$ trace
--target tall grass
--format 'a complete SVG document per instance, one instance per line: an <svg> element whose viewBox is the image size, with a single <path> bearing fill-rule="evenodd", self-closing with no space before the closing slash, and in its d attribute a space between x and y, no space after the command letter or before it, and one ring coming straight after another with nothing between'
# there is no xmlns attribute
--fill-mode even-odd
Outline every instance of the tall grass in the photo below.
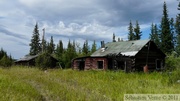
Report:
<svg viewBox="0 0 180 101"><path fill-rule="evenodd" d="M174 82L169 84L170 76L166 73L152 73L148 74L140 73L129 73L127 74L121 71L117 72L109 71L76 71L68 69L67 70L55 69L54 70L50 69L46 71L42 71L38 69L34 68L17 67L13 67L9 69L0 69L0 96L3 97L2 100L12 100L19 101L26 100L45 100L50 101L48 100L59 101L87 101L106 101L119 100L123 100L124 94L162 94L169 94L167 93L175 94L180 93L180 91L176 88L180 88L180 84Z"/></svg>
<svg viewBox="0 0 180 101"><path fill-rule="evenodd" d="M27 83L25 81L24 83L22 78L18 78L18 76L16 74L20 72L15 72L10 69L6 70L8 69L2 69L1 67L0 72L0 100L3 101L11 101L9 100L16 101L25 101L40 100L42 99L41 95L37 92L37 90Z"/></svg>

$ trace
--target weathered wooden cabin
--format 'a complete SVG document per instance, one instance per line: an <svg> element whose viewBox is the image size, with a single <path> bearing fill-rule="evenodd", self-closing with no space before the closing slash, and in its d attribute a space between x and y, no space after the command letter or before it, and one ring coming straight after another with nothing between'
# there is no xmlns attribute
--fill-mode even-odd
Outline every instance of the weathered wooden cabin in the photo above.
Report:
<svg viewBox="0 0 180 101"><path fill-rule="evenodd" d="M20 60L15 61L15 64L18 65L31 66L35 66L35 59L39 56L37 55L33 55L35 56L26 55L28 56L23 56L25 57L18 59Z"/></svg>
<svg viewBox="0 0 180 101"><path fill-rule="evenodd" d="M15 65L16 65L31 66L29 67L34 66L35 66L35 62L36 58L38 58L39 55L33 55L35 56L28 55L24 57L19 59L20 60L15 61ZM51 63L52 61L51 65L52 63L51 68L57 67L56 66L56 65L58 61L58 60L53 57L54 56L49 55L51 60L52 60Z"/></svg>
<svg viewBox="0 0 180 101"><path fill-rule="evenodd" d="M132 71L143 71L145 67L150 71L159 70L157 71L164 69L165 58L166 56L157 46L153 41L149 40L137 40L135 41L129 41L115 42L111 42L104 45L90 56L84 57L80 57L72 60L72 68L75 69L82 70L97 69L101 69L108 70L106 69L115 70L123 70L127 72Z"/></svg>

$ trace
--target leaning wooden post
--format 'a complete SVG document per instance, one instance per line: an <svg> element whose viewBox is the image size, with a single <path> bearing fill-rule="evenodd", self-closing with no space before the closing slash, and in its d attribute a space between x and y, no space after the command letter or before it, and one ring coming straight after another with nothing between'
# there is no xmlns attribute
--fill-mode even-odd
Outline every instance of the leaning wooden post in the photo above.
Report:
<svg viewBox="0 0 180 101"><path fill-rule="evenodd" d="M147 73L148 71L148 64L149 52L150 46L150 42L149 40L148 49L146 60L146 64L143 68L144 72Z"/></svg>

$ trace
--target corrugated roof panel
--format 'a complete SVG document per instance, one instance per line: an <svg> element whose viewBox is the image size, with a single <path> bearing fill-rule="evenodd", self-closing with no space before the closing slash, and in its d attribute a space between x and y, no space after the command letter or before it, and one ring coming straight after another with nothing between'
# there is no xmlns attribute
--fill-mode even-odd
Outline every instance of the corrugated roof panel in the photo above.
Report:
<svg viewBox="0 0 180 101"><path fill-rule="evenodd" d="M139 52L137 51L133 51L131 52L123 52L120 54L127 56L134 56Z"/></svg>

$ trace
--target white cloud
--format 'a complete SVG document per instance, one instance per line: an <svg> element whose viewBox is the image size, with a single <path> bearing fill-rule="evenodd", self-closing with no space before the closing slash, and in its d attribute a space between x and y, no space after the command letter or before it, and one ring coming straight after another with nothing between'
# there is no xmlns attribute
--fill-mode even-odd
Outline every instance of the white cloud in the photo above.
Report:
<svg viewBox="0 0 180 101"><path fill-rule="evenodd" d="M1 0L0 3L0 30L6 32L0 32L4 35L0 38L5 44L1 43L0 47L4 47L9 52L17 58L28 53L30 40L32 35L35 23L38 22L39 24L39 31L42 36L42 29L46 27L46 37L48 41L53 34L56 43L61 39L64 43L66 45L69 39L78 41L81 44L87 39L91 41L95 40L99 41L104 40L107 42L112 40L112 34L115 33L117 37L124 38L122 39L127 39L127 35L128 31L127 28L130 20L134 21L138 20L142 31L150 30L149 27L152 22L156 23L160 22L162 14L162 7L164 1L150 0L152 1L138 0L135 1L131 0ZM174 17L178 13L177 8L178 1L174 0L166 0L168 11L170 17ZM24 53L18 52L22 50ZM150 34L148 33L142 33L145 34ZM26 44L28 46L23 46ZM147 35L143 37L147 37Z"/></svg>
<svg viewBox="0 0 180 101"><path fill-rule="evenodd" d="M113 30L114 28L101 25L95 22L91 23L85 23L81 24L75 23L72 22L72 23L66 25L63 21L58 22L60 23L54 24L49 24L45 23L42 25L46 30L46 32L54 35L59 36L74 38L80 38L84 40L88 39L92 41L95 40L99 41L103 39L109 40L112 39L108 36L112 36Z"/></svg>
<svg viewBox="0 0 180 101"><path fill-rule="evenodd" d="M1 37L0 36L1 41L0 46L3 47L4 50L7 51L8 54L10 54L15 58L17 58L22 57L22 56L27 54L28 53L29 47L27 45L29 44L24 44L27 42L23 42L25 41L19 39L12 36L8 36L3 33L0 33Z"/></svg>

